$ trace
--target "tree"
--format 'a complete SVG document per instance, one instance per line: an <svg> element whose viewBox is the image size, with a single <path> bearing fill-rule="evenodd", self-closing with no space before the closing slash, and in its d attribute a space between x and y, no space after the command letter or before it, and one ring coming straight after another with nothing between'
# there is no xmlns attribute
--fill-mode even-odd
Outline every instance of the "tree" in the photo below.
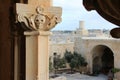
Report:
<svg viewBox="0 0 120 80"><path fill-rule="evenodd" d="M53 65L52 67L53 63L51 61L51 57L49 57L49 70L52 71L53 69Z"/></svg>
<svg viewBox="0 0 120 80"><path fill-rule="evenodd" d="M65 58L60 58L59 61L59 68L65 68L66 67L66 63Z"/></svg>
<svg viewBox="0 0 120 80"><path fill-rule="evenodd" d="M55 75L56 73L59 68L63 68L66 67L66 62L64 58L60 58L60 55L55 55L54 58L54 63Z"/></svg>
<svg viewBox="0 0 120 80"><path fill-rule="evenodd" d="M76 53L78 52L74 52L74 57L76 57L77 63L77 64L78 69L80 66L87 66L87 63L84 57L81 56L83 55Z"/></svg>
<svg viewBox="0 0 120 80"><path fill-rule="evenodd" d="M82 66L87 66L87 62L86 62L84 57L81 56L81 54L79 54L76 52L73 53L69 52L66 50L65 55L64 55L67 62L67 64L68 62L71 69L71 73L74 68L78 68L78 69Z"/></svg>
<svg viewBox="0 0 120 80"><path fill-rule="evenodd" d="M55 71L55 75L57 70L59 67L59 56L58 55L54 55L54 60L53 58L54 66L53 64Z"/></svg>
<svg viewBox="0 0 120 80"><path fill-rule="evenodd" d="M73 58L70 63L71 72L71 74L73 70L77 65L77 60L74 58Z"/></svg>
<svg viewBox="0 0 120 80"><path fill-rule="evenodd" d="M73 57L73 54L70 52L68 52L67 49L64 55L65 59L66 59L67 63L70 63Z"/></svg>

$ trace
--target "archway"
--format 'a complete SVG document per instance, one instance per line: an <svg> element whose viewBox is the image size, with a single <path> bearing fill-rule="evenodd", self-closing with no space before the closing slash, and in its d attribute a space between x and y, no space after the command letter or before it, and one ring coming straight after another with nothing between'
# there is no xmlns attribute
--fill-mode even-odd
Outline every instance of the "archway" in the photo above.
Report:
<svg viewBox="0 0 120 80"><path fill-rule="evenodd" d="M93 65L92 63L93 67L93 73L96 73L94 74L98 73L97 74L99 73L102 73L107 74L108 73L110 69L114 68L114 54L110 48L104 45L99 45L95 47L94 48L92 52L93 52L92 58L93 60Z"/></svg>

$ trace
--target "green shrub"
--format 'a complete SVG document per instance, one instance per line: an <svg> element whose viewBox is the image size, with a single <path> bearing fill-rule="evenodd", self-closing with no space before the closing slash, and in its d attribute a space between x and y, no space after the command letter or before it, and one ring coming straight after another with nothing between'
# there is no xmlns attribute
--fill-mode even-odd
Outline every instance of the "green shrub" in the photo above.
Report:
<svg viewBox="0 0 120 80"><path fill-rule="evenodd" d="M113 68L112 71L114 73L116 73L120 71L120 69L116 68Z"/></svg>
<svg viewBox="0 0 120 80"><path fill-rule="evenodd" d="M74 68L79 69L80 67L84 67L87 66L88 63L86 61L84 57L82 57L82 55L76 52L72 53L73 52L68 52L67 49L64 56L67 62L68 64L69 62L69 65L71 68L72 71Z"/></svg>

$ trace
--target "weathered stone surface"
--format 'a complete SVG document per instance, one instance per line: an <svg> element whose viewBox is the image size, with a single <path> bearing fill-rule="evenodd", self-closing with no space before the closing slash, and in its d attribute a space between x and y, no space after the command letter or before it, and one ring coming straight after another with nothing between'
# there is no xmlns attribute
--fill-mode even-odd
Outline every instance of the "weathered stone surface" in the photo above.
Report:
<svg viewBox="0 0 120 80"><path fill-rule="evenodd" d="M41 5L45 7L49 7L52 6L52 0L28 0L28 4L37 5Z"/></svg>
<svg viewBox="0 0 120 80"><path fill-rule="evenodd" d="M41 5L37 5L37 6L32 5L28 4L30 5L22 4L16 4L16 5L17 21L20 22L23 28L29 30L43 30L47 31L53 28L54 26L55 28L55 25L61 21L62 9L59 7L42 7Z"/></svg>
<svg viewBox="0 0 120 80"><path fill-rule="evenodd" d="M76 52L80 53L85 57L86 57L88 63L88 67L89 67L91 72L92 72L93 66L93 60L94 56L100 56L103 54L99 54L103 51L101 47L101 50L98 49L98 50L94 47L98 46L99 46L99 45L108 47L113 53L114 59L114 65L113 66L117 68L120 68L120 64L118 62L120 61L120 57L119 52L120 46L115 46L120 44L120 40L111 38L102 38L104 39L100 38L91 38L87 37L89 38L85 37L87 38L81 38L77 39L76 43L74 44L76 44L75 47L76 47L75 50ZM95 52L94 50L95 48ZM99 62L98 60L97 62Z"/></svg>

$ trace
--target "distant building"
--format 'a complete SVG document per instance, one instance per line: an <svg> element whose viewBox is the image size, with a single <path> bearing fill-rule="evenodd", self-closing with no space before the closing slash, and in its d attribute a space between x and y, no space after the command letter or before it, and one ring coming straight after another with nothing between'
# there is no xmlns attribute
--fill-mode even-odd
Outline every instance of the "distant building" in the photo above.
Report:
<svg viewBox="0 0 120 80"><path fill-rule="evenodd" d="M62 57L63 57L66 50L71 51L69 52L73 52L75 51L79 52L79 47L80 47L82 43L81 42L81 38L84 37L97 37L101 38L100 37L104 38L105 37L109 37L109 30L105 30L104 28L104 30L98 29L88 29L90 30L85 29L84 25L84 21L80 21L79 24L79 28L74 31L52 31L52 35L50 37L50 46L49 44L50 48L50 56L53 56L54 53L56 53Z"/></svg>
<svg viewBox="0 0 120 80"><path fill-rule="evenodd" d="M80 25L79 28L74 31L52 31L53 34L50 37L50 45L49 43L50 51L50 57L52 57L52 60L50 61L53 61L54 53L55 53L61 57L63 57L66 50L71 51L69 52L74 52L74 51L80 54L84 57L85 57L87 62L88 62L88 66L87 66L90 73L92 73L98 70L98 71L102 71L103 70L107 67L110 67L110 69L115 67L119 67L120 66L117 60L119 60L119 57L116 55L119 55L119 51L120 47L119 46L115 47L120 43L120 40L113 39L109 34L109 30L102 29L104 30L98 29L90 29L88 30L84 28L84 22L82 21L80 21ZM108 59L109 58L109 61L107 62L104 61L104 59ZM108 58L104 58L103 60L103 57L108 57ZM108 54L110 55L107 55Z"/></svg>
<svg viewBox="0 0 120 80"><path fill-rule="evenodd" d="M50 44L50 57L53 57L54 55L55 52L57 55L60 55L60 57L63 57L66 50L72 52L74 51L74 42L70 42L69 40L65 42L54 43Z"/></svg>

